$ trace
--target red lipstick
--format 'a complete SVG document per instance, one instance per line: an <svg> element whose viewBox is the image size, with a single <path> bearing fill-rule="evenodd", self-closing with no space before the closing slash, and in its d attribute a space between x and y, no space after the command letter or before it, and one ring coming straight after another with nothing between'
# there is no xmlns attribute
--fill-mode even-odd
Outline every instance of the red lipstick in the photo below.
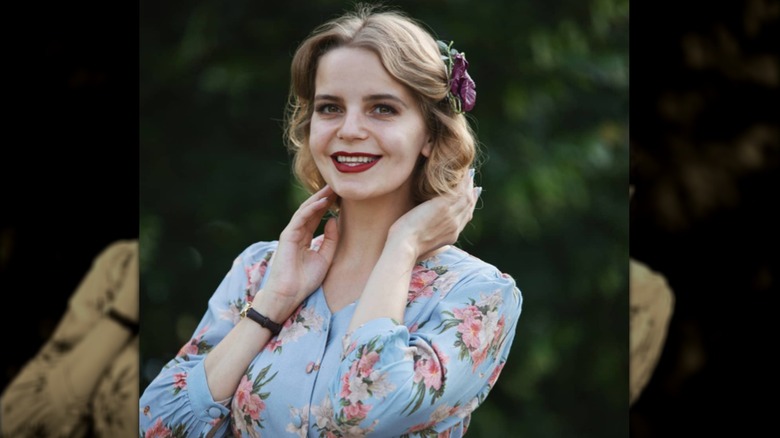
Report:
<svg viewBox="0 0 780 438"><path fill-rule="evenodd" d="M365 171L372 167L381 159L381 155L376 155L364 153L335 152L331 157L334 164L338 171L345 173L357 173Z"/></svg>

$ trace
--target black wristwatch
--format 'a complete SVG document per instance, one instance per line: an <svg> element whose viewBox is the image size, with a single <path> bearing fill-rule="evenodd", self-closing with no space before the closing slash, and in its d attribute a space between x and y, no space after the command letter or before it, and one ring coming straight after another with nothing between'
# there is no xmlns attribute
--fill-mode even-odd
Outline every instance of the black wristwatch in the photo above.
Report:
<svg viewBox="0 0 780 438"><path fill-rule="evenodd" d="M120 325L128 330L132 335L137 335L139 331L139 327L138 322L134 321L127 317L119 313L113 308L109 308L106 314L109 318Z"/></svg>
<svg viewBox="0 0 780 438"><path fill-rule="evenodd" d="M242 319L243 318L248 317L257 323L261 326L268 329L274 336L278 335L282 328L281 324L271 321L270 319L256 311L251 305L251 302L247 302L242 309L240 313Z"/></svg>

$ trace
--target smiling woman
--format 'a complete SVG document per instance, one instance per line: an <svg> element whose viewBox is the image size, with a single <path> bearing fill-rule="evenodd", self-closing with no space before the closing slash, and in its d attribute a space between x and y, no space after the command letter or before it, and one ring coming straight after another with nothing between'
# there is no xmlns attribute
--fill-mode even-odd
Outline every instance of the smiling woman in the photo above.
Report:
<svg viewBox="0 0 780 438"><path fill-rule="evenodd" d="M320 58L315 81L314 113L311 118L309 141L312 157L322 176L340 196L342 205L346 202L359 201L362 208L373 208L371 204L384 204L404 212L414 206L411 175L420 163L431 155L432 139L420 108L411 92L389 74L376 54L368 49L344 47L332 50ZM399 214L388 211L388 216Z"/></svg>
<svg viewBox="0 0 780 438"><path fill-rule="evenodd" d="M140 402L142 435L235 436L323 436L429 436L443 433L454 438L466 434L472 412L486 400L507 360L524 301L512 277L453 245L471 219L481 189L473 184L476 141L462 110L472 108L474 93L453 93L451 45L445 51L421 25L402 13L363 6L317 28L300 46L293 59L287 137L295 158L295 174L312 194L293 215L277 240L251 243L234 260L230 270L209 300L208 308L190 339L144 390ZM333 213L320 236L314 234L329 208Z"/></svg>

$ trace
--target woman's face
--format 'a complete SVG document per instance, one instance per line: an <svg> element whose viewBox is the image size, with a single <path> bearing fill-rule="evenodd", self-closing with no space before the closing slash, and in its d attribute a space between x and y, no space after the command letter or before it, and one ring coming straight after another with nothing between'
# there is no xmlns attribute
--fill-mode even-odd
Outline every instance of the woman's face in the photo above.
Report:
<svg viewBox="0 0 780 438"><path fill-rule="evenodd" d="M412 173L420 155L430 156L431 144L422 113L410 90L390 76L375 53L364 49L343 47L332 50L320 58L316 74L315 83L314 114L311 121L309 142L313 158L324 179L344 201L382 199L394 202L411 203Z"/></svg>

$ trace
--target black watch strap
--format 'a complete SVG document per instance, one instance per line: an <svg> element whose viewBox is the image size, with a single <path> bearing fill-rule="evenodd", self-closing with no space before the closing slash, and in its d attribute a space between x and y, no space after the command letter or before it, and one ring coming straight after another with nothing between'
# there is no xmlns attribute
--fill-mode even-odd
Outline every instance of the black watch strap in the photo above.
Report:
<svg viewBox="0 0 780 438"><path fill-rule="evenodd" d="M107 315L109 318L128 330L134 335L138 334L139 330L139 326L138 323L123 315L118 312L112 308L110 308L107 313Z"/></svg>
<svg viewBox="0 0 780 438"><path fill-rule="evenodd" d="M271 321L270 319L256 311L255 309L250 307L246 312L246 316L256 322L263 327L268 328L274 336L278 335L282 328L281 324Z"/></svg>

